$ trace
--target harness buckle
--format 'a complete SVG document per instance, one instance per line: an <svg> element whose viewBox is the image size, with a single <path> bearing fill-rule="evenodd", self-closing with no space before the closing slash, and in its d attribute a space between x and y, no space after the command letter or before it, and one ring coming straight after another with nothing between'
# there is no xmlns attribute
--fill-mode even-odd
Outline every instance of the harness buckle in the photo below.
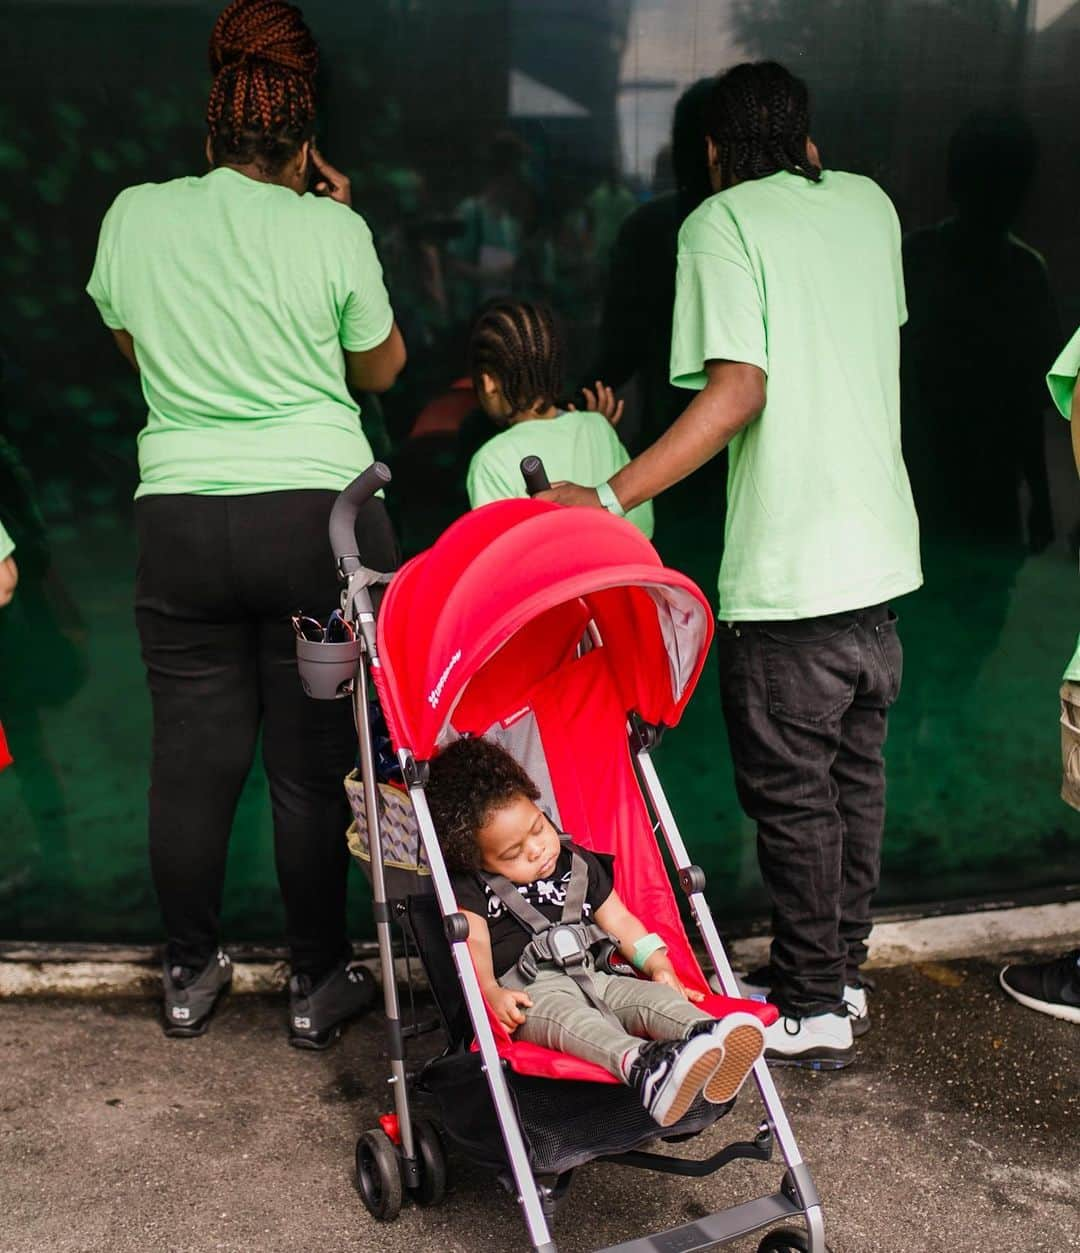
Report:
<svg viewBox="0 0 1080 1253"><path fill-rule="evenodd" d="M556 924L548 932L544 938L551 954L551 959L560 969L564 969L584 964L590 951L584 944L578 927Z"/></svg>

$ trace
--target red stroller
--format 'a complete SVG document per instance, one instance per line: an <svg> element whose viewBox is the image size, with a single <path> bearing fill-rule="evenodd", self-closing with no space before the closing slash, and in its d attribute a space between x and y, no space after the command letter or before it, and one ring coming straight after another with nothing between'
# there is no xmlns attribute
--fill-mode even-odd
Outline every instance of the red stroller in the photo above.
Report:
<svg viewBox="0 0 1080 1253"><path fill-rule="evenodd" d="M555 1253L550 1223L575 1167L595 1159L688 1176L706 1176L735 1159L770 1160L775 1140L786 1167L778 1191L661 1233L631 1238L604 1253L707 1250L785 1219L802 1218L808 1231L773 1230L758 1251L826 1253L821 1205L764 1061L753 1069L766 1114L754 1140L728 1145L703 1161L647 1151L650 1141L678 1143L696 1135L731 1110L698 1099L674 1126L659 1129L630 1090L597 1065L509 1037L486 1010L424 791L428 760L461 734L484 734L512 752L536 783L552 818L585 846L615 855L616 888L627 906L662 936L682 982L707 993L710 989L688 941L656 837L661 833L725 996L709 996L703 1007L718 1016L737 1009L774 1022L775 1007L741 999L705 896L705 876L689 857L649 754L666 727L677 724L704 666L713 631L710 606L690 579L663 567L654 549L634 527L599 510L572 510L532 500L506 500L468 514L392 577L367 571L355 551L355 511L390 475L377 464L341 493L330 521L331 542L345 586L341 608L358 635L353 643L297 642L301 676L310 695L354 697L396 1112L359 1138L356 1181L368 1209L379 1219L396 1218L405 1192L424 1205L440 1200L445 1186L445 1141L498 1174L520 1205L533 1250ZM396 918L422 958L448 1040L446 1050L414 1076L406 1068L405 1037L418 1029L401 1026L390 924ZM409 858L386 850L386 801L376 782L368 700L371 676L411 801L416 847ZM418 1099L437 1108L442 1130L412 1112ZM371 588L388 582L376 625Z"/></svg>

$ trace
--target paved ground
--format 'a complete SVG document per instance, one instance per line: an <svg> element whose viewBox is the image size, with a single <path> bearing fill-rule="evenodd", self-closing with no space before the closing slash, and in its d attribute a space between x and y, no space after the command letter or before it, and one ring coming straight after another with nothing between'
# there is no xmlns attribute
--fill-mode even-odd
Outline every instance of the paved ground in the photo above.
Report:
<svg viewBox="0 0 1080 1253"><path fill-rule="evenodd" d="M385 1107L380 1025L376 1017L354 1026L336 1049L325 1055L302 1054L285 1047L282 1000L235 996L203 1040L173 1043L161 1037L148 1002L0 1002L0 1249L5 1253L157 1253L343 1251L494 1253L528 1248L514 1206L483 1172L455 1162L452 1194L435 1212L407 1207L394 1225L373 1224L350 1186L354 1137ZM993 963L972 961L882 972L875 1001L876 1023L852 1069L834 1076L779 1072L781 1091L826 1205L827 1228L834 1253L975 1253L990 1249L1045 1253L1080 1250L1080 1028L1025 1011L998 994ZM560 1253L579 1253L770 1190L780 1177L777 1167L740 1163L707 1181L681 1181L596 1165L579 1170L556 1229ZM756 1098L742 1100L728 1119L703 1138L703 1148L752 1133L760 1111ZM757 1241L743 1241L738 1253L752 1253Z"/></svg>

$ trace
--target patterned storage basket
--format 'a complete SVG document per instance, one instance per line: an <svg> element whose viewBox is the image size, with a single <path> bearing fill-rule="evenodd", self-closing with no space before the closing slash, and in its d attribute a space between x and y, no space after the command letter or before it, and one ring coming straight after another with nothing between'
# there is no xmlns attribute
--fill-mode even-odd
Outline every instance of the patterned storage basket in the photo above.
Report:
<svg viewBox="0 0 1080 1253"><path fill-rule="evenodd" d="M388 783L377 783L379 830L382 848L388 899L402 899L415 894L427 894L432 892L430 872L409 794ZM359 771L355 770L346 777L344 784L354 817L347 833L349 849L370 879L371 869L370 837L363 784Z"/></svg>

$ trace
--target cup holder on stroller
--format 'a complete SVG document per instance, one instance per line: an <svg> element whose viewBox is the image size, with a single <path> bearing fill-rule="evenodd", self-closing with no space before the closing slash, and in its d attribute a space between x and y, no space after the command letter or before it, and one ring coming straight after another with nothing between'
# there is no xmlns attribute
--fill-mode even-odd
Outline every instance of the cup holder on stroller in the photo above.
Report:
<svg viewBox="0 0 1080 1253"><path fill-rule="evenodd" d="M352 694L362 646L360 639L332 643L296 638L296 653L300 680L307 695L317 700L333 700L347 697Z"/></svg>

